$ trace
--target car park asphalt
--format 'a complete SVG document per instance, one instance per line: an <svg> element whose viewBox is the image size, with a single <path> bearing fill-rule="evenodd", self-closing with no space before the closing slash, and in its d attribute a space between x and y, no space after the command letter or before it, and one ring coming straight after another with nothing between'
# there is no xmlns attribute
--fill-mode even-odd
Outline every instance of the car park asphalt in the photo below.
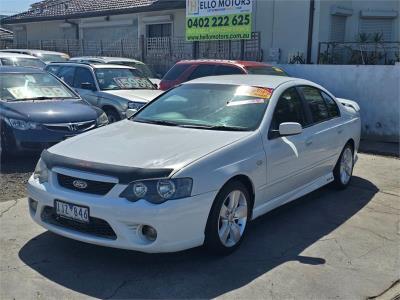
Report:
<svg viewBox="0 0 400 300"><path fill-rule="evenodd" d="M399 284L394 284L400 277L399 236L400 192L400 159L360 154L351 185L347 190L337 191L329 187L325 187L259 218L250 224L251 230L238 251L227 257L210 256L200 248L173 254L146 254L91 245L64 238L48 232L33 223L28 214L26 198L7 199L0 203L0 299L45 299L52 298L85 299L89 297L112 299L145 298L213 298L258 299L265 298L286 299L290 298L303 299L363 299L381 294L392 286L386 294L391 299L399 293Z"/></svg>

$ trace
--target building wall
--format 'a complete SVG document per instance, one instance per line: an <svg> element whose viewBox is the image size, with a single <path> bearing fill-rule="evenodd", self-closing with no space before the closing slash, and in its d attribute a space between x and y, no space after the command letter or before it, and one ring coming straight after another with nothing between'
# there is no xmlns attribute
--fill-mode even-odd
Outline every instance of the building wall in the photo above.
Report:
<svg viewBox="0 0 400 300"><path fill-rule="evenodd" d="M351 11L351 15L346 16L345 39L346 42L353 42L358 40L358 35L360 31L360 23L362 18L360 16L361 11L365 11L378 12L393 12L397 13L397 17L392 19L393 33L392 41L400 41L400 1L394 0L365 0L361 1L355 0L325 0L316 2L315 19L313 41L312 62L316 64L317 58L318 42L332 42L331 37L332 15L334 11Z"/></svg>
<svg viewBox="0 0 400 300"><path fill-rule="evenodd" d="M310 0L255 0L254 4L253 25L253 30L261 32L261 47L263 51L263 60L270 62L286 63L293 54L299 54L306 58L308 37ZM331 41L332 10L348 10L352 13L346 17L345 41L355 41L360 28L360 12L368 10L375 11L395 11L397 15L393 20L393 40L400 41L400 1L396 0L315 0L314 25L312 51L312 64L317 62L319 42ZM88 30L80 29L80 38L111 40L119 36L130 38L146 34L146 25L165 22L165 16L170 17L169 21L172 25L173 36L180 37L185 37L185 9L160 11L132 14L110 16L107 20L105 17L87 18L74 21L80 24L94 23L99 25ZM13 28L16 32L15 39L20 41L26 38L30 40L76 38L76 32L73 26L69 26L62 21L53 21L14 25ZM130 22L129 25L115 26L119 22ZM22 28L22 30L15 30L15 28ZM64 23L63 27L59 26Z"/></svg>
<svg viewBox="0 0 400 300"><path fill-rule="evenodd" d="M367 139L390 142L399 142L400 138L400 84L400 65L389 66L347 65L296 65L290 64L281 66L294 77L307 79L317 83L323 86L333 93L336 97L348 99L355 101L361 106L362 133L362 137Z"/></svg>
<svg viewBox="0 0 400 300"><path fill-rule="evenodd" d="M309 1L286 0L288 1L271 0L267 1L263 0L257 0L254 7L255 12L254 17L254 31L261 31L261 44L264 54L264 61L272 61L287 62L290 53L302 53L305 59L307 48L308 27L309 5Z"/></svg>

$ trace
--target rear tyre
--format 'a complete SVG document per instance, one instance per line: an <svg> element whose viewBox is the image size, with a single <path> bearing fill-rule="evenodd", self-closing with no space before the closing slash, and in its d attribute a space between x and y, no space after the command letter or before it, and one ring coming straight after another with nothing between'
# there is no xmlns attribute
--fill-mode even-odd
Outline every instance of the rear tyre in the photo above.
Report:
<svg viewBox="0 0 400 300"><path fill-rule="evenodd" d="M216 197L209 216L205 233L205 247L214 254L226 255L231 253L239 247L244 237L251 214L251 200L249 192L245 186L239 181L232 181L223 187Z"/></svg>
<svg viewBox="0 0 400 300"><path fill-rule="evenodd" d="M353 148L350 144L346 144L333 171L334 179L334 186L338 189L345 189L349 184L351 180L353 171L354 163L354 152Z"/></svg>
<svg viewBox="0 0 400 300"><path fill-rule="evenodd" d="M109 124L116 122L121 120L121 119L117 111L111 108L104 109L104 110L108 118L109 122Z"/></svg>

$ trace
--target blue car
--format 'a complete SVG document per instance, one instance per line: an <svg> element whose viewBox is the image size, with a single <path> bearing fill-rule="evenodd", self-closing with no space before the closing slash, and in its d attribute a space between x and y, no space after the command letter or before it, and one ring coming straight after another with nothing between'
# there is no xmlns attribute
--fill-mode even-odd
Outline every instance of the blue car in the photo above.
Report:
<svg viewBox="0 0 400 300"><path fill-rule="evenodd" d="M83 100L71 88L51 74L36 68L16 67L0 67L0 124L1 154L3 158L15 153L24 152L40 151L68 138L101 126L108 124L108 118L102 110L89 104Z"/></svg>

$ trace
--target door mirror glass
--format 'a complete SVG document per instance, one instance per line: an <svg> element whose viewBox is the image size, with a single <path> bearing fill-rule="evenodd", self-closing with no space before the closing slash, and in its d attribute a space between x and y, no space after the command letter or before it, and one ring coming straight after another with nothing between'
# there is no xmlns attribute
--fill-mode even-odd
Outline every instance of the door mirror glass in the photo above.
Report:
<svg viewBox="0 0 400 300"><path fill-rule="evenodd" d="M137 110L135 109L128 109L126 112L126 116L128 119L131 118L135 113L136 115Z"/></svg>
<svg viewBox="0 0 400 300"><path fill-rule="evenodd" d="M88 82L84 82L82 83L81 84L81 89L92 90L92 91L95 90L95 89L92 83Z"/></svg>
<svg viewBox="0 0 400 300"><path fill-rule="evenodd" d="M284 122L286 123L281 123L279 126L279 132L280 136L288 136L300 134L302 131L302 127L300 123L292 122Z"/></svg>

